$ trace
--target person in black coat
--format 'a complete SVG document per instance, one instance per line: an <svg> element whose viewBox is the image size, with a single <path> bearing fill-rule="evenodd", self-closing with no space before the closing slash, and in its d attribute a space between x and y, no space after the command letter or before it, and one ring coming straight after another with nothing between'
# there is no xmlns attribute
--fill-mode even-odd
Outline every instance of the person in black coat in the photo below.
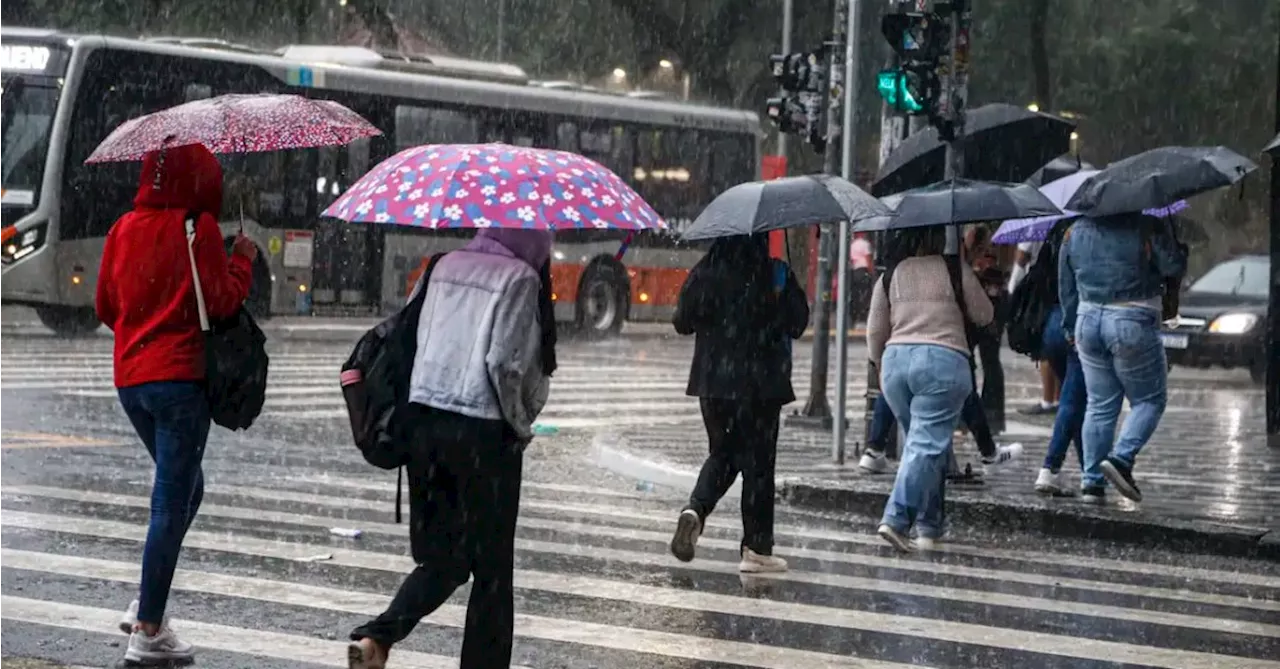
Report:
<svg viewBox="0 0 1280 669"><path fill-rule="evenodd" d="M796 400L791 383L791 344L804 333L810 315L806 298L793 273L784 262L770 259L764 235L719 238L691 271L682 288L672 323L679 334L696 336L687 395L698 397L709 440L709 452L687 506L680 514L671 547L673 555L684 562L692 560L704 522L740 472L743 476L742 495L743 536L740 569L744 572L785 572L787 562L773 555L774 471L781 406Z"/></svg>

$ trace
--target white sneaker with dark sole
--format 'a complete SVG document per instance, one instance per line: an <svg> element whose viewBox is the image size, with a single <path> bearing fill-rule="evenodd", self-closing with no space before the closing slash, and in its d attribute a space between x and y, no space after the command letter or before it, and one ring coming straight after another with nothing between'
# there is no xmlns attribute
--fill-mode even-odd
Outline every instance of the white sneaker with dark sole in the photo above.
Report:
<svg viewBox="0 0 1280 669"><path fill-rule="evenodd" d="M1063 483L1063 475L1061 471L1057 472L1053 472L1048 468L1041 468L1034 485L1035 490L1042 494L1054 496L1059 496L1063 494L1065 490Z"/></svg>
<svg viewBox="0 0 1280 669"><path fill-rule="evenodd" d="M887 467L887 460L884 453L870 450L866 450L859 460L858 468L865 473L872 474L876 474L884 472Z"/></svg>
<svg viewBox="0 0 1280 669"><path fill-rule="evenodd" d="M170 627L163 625L155 636L147 636L143 631L135 631L130 636L124 659L127 666L149 666L190 663L194 658L194 649L192 645L179 639Z"/></svg>
<svg viewBox="0 0 1280 669"><path fill-rule="evenodd" d="M1004 466L1021 455L1023 451L1023 446L1020 442L1015 442L1010 444L997 447L996 453L989 458L985 457L981 458L984 469L989 469Z"/></svg>
<svg viewBox="0 0 1280 669"><path fill-rule="evenodd" d="M697 513L692 508L682 511L678 518L676 530L670 545L671 553L679 560L683 562L690 562L695 558L696 546L702 530L702 523Z"/></svg>
<svg viewBox="0 0 1280 669"><path fill-rule="evenodd" d="M893 528L885 523L878 526L878 532L879 536L895 548L901 552L906 553L912 552L914 549L908 537L899 533Z"/></svg>

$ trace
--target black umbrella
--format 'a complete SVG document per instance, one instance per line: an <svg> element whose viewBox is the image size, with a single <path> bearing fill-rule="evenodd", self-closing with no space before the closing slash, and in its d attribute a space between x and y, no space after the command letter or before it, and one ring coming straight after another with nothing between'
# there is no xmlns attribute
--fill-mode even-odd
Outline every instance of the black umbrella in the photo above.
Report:
<svg viewBox="0 0 1280 669"><path fill-rule="evenodd" d="M1082 161L1076 156L1063 155L1056 158L1047 163L1026 180L1028 184L1038 188L1067 176L1083 171L1096 169L1092 164Z"/></svg>
<svg viewBox="0 0 1280 669"><path fill-rule="evenodd" d="M882 198L882 202L893 210L893 215L868 219L855 226L854 230L860 232L878 231L986 221L992 221L1062 214L1060 210L1036 188L1023 184L956 179L937 183Z"/></svg>
<svg viewBox="0 0 1280 669"><path fill-rule="evenodd" d="M1146 209L1165 207L1179 200L1210 190L1234 184L1259 166L1237 153L1224 147L1187 147L1171 146L1150 150L1111 164L1084 182L1064 207L1091 216L1103 216L1142 211Z"/></svg>
<svg viewBox="0 0 1280 669"><path fill-rule="evenodd" d="M1264 152L1280 155L1280 134L1277 134L1273 140L1263 148Z"/></svg>
<svg viewBox="0 0 1280 669"><path fill-rule="evenodd" d="M877 199L843 178L826 175L811 175L740 184L727 190L710 203L682 235L685 240L702 240L728 236L753 234L788 228L831 223L847 220L856 222L873 216L886 216L891 211Z"/></svg>
<svg viewBox="0 0 1280 669"><path fill-rule="evenodd" d="M1049 161L1067 152L1070 147L1070 136L1075 127L1073 122L1050 115L1007 104L990 104L966 112L965 138L961 142L964 152L963 175L967 178L1006 182L1023 182ZM939 139L936 129L931 127L909 137L887 157L871 189L872 195L883 196L940 181L944 178L945 144Z"/></svg>

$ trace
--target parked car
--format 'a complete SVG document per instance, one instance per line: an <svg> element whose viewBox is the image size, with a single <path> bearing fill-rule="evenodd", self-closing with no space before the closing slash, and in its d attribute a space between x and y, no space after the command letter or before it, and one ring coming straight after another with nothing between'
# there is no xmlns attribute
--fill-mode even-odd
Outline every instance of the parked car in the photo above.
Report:
<svg viewBox="0 0 1280 669"><path fill-rule="evenodd" d="M1270 274L1270 263L1267 255L1243 255L1219 263L1192 284L1181 296L1178 319L1163 326L1161 335L1170 365L1202 367L1248 368L1252 379L1258 383L1264 383L1266 374L1265 336Z"/></svg>

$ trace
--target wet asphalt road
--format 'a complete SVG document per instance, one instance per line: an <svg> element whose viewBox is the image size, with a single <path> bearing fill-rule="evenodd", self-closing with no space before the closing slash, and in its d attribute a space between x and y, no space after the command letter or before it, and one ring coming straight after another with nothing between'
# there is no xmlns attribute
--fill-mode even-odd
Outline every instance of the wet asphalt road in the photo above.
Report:
<svg viewBox="0 0 1280 669"><path fill-rule="evenodd" d="M545 422L560 432L536 440L527 454L518 541L516 666L582 668L852 667L890 669L909 666L1007 668L1179 667L1204 668L1280 667L1280 565L1011 535L994 536L978 528L959 528L946 551L899 558L870 533L865 519L854 523L779 510L777 552L792 562L790 574L746 579L736 572L739 523L731 500L711 519L695 563L677 563L665 548L685 491L655 488L595 467L589 446L595 433L622 425L659 422L689 426L688 439L702 441L695 402L680 395L679 380L691 350L687 341L566 343ZM199 667L253 668L343 666L342 640L349 629L382 608L409 565L405 527L393 524L394 474L369 468L350 444L335 376L349 345L293 343L273 347L271 394L261 423L242 435L215 428L205 460L205 501L187 542L170 606L177 630L199 647ZM72 343L41 337L5 337L0 344L0 421L3 425L0 641L6 667L20 658L40 658L76 666L112 667L123 653L124 638L112 626L134 593L147 513L151 465L119 409L110 386L109 339ZM465 588L424 624L392 655L397 667L455 667L466 597ZM1245 388L1248 384L1230 374L1190 373L1178 382ZM1034 377L1011 365L1012 397L1034 394ZM807 376L806 347L797 346L797 377ZM362 529L356 540L331 536L333 527Z"/></svg>

